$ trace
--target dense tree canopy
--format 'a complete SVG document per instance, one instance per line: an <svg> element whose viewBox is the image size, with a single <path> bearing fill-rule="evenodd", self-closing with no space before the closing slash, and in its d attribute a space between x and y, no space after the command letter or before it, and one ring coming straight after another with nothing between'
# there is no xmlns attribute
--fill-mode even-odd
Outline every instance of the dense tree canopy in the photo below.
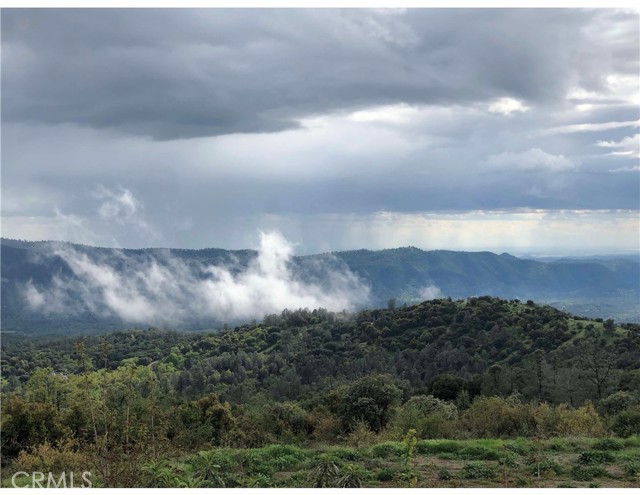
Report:
<svg viewBox="0 0 640 495"><path fill-rule="evenodd" d="M547 307L486 297L455 301L440 299L413 306L348 314L306 309L265 316L263 322L215 333L180 333L155 329L118 331L104 337L28 339L12 335L2 341L2 463L37 464L41 451L54 460L80 456L92 465L106 486L135 486L144 465L151 484L156 483L166 466L147 463L172 453L193 453L215 447L259 447L273 442L294 443L352 441L359 445L373 434L401 440L412 431L420 438L497 437L576 435L598 436L610 433L626 436L640 433L638 382L640 328L636 325L615 326L578 317Z"/></svg>

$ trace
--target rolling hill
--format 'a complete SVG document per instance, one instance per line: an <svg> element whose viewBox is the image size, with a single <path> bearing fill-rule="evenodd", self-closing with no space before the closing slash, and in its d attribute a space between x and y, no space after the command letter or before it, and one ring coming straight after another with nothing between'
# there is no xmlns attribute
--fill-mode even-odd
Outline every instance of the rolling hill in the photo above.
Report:
<svg viewBox="0 0 640 495"><path fill-rule="evenodd" d="M462 298L486 295L509 299L534 300L589 317L614 318L619 321L640 322L640 263L632 258L564 259L541 261L520 258L504 253L499 255L487 252L425 251L412 247L377 251L359 250L286 258L287 283L300 283L331 292L331 277L349 272L360 286L367 287L368 297L357 301L355 309L370 307L386 307L393 298L395 305L409 304L436 297ZM67 258L59 254L61 249L108 269L107 275L125 280L132 274L138 276L154 262L172 275L176 270L190 272L187 281L202 281L211 276L210 266L224 267L232 277L247 270L260 254L254 250L192 249L128 249L120 250L54 242L28 242L3 239L2 244L2 330L44 334L75 332L92 333L132 326L129 319L102 306L100 288L75 283L79 277L78 270L71 267ZM27 303L26 290L31 286L43 295L61 290L61 280L64 284L66 301L74 301L74 308L55 308L50 301L35 309ZM204 318L194 313L190 319L163 325L180 328L212 328L227 323L239 323L242 319L208 313ZM154 321L139 320L135 326L154 326Z"/></svg>

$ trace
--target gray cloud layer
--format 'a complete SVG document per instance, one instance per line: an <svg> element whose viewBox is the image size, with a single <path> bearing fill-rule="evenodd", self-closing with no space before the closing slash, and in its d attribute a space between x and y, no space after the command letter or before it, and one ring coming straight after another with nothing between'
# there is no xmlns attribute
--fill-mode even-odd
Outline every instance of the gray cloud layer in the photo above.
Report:
<svg viewBox="0 0 640 495"><path fill-rule="evenodd" d="M559 104L574 85L590 92L606 89L602 76L611 72L637 74L637 47L627 41L634 33L633 16L607 11L571 10L466 10L418 10L399 12L379 10L124 10L15 10L3 12L3 116L6 121L53 124L72 123L167 139L245 132L271 132L297 126L301 117L344 109L403 102L411 104L463 104L493 99L495 95L508 96L537 104Z"/></svg>
<svg viewBox="0 0 640 495"><path fill-rule="evenodd" d="M35 239L52 238L112 246L251 247L256 229L279 228L305 252L365 246L356 240L364 221L381 213L416 215L415 230L421 214L504 210L529 211L606 210L638 211L639 30L637 12L603 9L499 9L337 10L333 9L233 10L3 10L2 14L2 235ZM427 230L419 246L450 248L477 246L461 232L458 241ZM580 232L580 245L593 234L577 212L571 221ZM388 242L407 237L399 226ZM626 246L638 244L636 235L623 240Z"/></svg>

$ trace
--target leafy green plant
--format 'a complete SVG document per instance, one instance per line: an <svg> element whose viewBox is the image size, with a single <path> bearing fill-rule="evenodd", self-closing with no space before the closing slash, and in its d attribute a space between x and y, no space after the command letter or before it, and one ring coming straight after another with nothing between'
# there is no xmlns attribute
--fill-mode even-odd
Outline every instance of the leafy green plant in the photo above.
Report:
<svg viewBox="0 0 640 495"><path fill-rule="evenodd" d="M196 454L192 461L192 463L196 475L201 477L207 487L217 487L224 488L225 486L224 482L220 474L221 467L218 463L219 456L213 451L201 451Z"/></svg>
<svg viewBox="0 0 640 495"><path fill-rule="evenodd" d="M285 487L296 488L305 487L309 486L309 473L304 471L297 471L299 472L292 473L290 477L282 479L279 483L273 483L273 485L281 487Z"/></svg>
<svg viewBox="0 0 640 495"><path fill-rule="evenodd" d="M333 456L338 459L346 461L358 461L363 459L366 457L365 453L357 449L351 448L335 448L330 451Z"/></svg>
<svg viewBox="0 0 640 495"><path fill-rule="evenodd" d="M257 474L250 477L246 480L246 486L253 488L267 488L275 486L273 480L270 476L264 474Z"/></svg>
<svg viewBox="0 0 640 495"><path fill-rule="evenodd" d="M438 479L445 481L451 480L453 477L452 473L447 469L445 468L441 468L438 473Z"/></svg>
<svg viewBox="0 0 640 495"><path fill-rule="evenodd" d="M529 458L529 464L531 467L531 474L536 476L539 478L546 475L553 474L559 475L563 473L562 467L554 460L545 456L540 457L542 458L536 459Z"/></svg>
<svg viewBox="0 0 640 495"><path fill-rule="evenodd" d="M640 462L636 461L629 461L623 465L623 470L626 476L633 479L636 479L640 477Z"/></svg>
<svg viewBox="0 0 640 495"><path fill-rule="evenodd" d="M594 450L605 451L618 451L624 449L624 445L622 441L612 438L607 438L596 441L592 447Z"/></svg>
<svg viewBox="0 0 640 495"><path fill-rule="evenodd" d="M318 460L310 475L309 479L314 488L324 488L336 486L340 470L335 458L324 453L323 455L319 456Z"/></svg>
<svg viewBox="0 0 640 495"><path fill-rule="evenodd" d="M499 459L498 463L501 468L503 475L504 479L505 487L508 487L509 483L509 477L513 469L517 468L519 464L517 460L517 456L512 453L507 451L505 455Z"/></svg>
<svg viewBox="0 0 640 495"><path fill-rule="evenodd" d="M220 473L231 472L239 463L240 459L237 451L230 449L215 449L217 450L201 451L189 458L189 462L196 467L202 467L207 464L211 466L218 466L217 470Z"/></svg>
<svg viewBox="0 0 640 495"><path fill-rule="evenodd" d="M547 449L556 452L566 452L570 451L573 447L568 443L566 439L560 438L556 438L558 439L553 439L549 441L547 445Z"/></svg>
<svg viewBox="0 0 640 495"><path fill-rule="evenodd" d="M349 464L344 467L343 474L338 480L336 484L338 488L359 488L362 486L362 482L366 476L366 472L361 466Z"/></svg>
<svg viewBox="0 0 640 495"><path fill-rule="evenodd" d="M392 481L396 475L396 470L395 470L391 468L383 468L377 472L376 479L379 481L385 482L388 481Z"/></svg>
<svg viewBox="0 0 640 495"><path fill-rule="evenodd" d="M500 459L500 453L492 449L482 446L469 446L462 449L457 454L460 459L471 460L496 460Z"/></svg>
<svg viewBox="0 0 640 495"><path fill-rule="evenodd" d="M348 444L356 448L366 447L375 443L377 437L365 421L356 420L351 430L347 436L347 440Z"/></svg>
<svg viewBox="0 0 640 495"><path fill-rule="evenodd" d="M604 477L609 477L607 470L599 466L587 466L577 465L572 468L571 473L572 478L577 481L591 481L595 478Z"/></svg>
<svg viewBox="0 0 640 495"><path fill-rule="evenodd" d="M401 474L402 479L407 483L408 487L415 487L417 484L417 462L415 458L417 441L416 434L416 430L410 429L405 436L403 441L402 448L403 470Z"/></svg>
<svg viewBox="0 0 640 495"><path fill-rule="evenodd" d="M634 435L640 435L640 407L636 406L636 407L620 412L612 418L611 425L611 429L617 436L624 437L628 437Z"/></svg>
<svg viewBox="0 0 640 495"><path fill-rule="evenodd" d="M171 487L172 485L175 474L166 460L160 460L156 461L153 461L143 465L141 471L143 474L143 478L146 486L154 488Z"/></svg>
<svg viewBox="0 0 640 495"><path fill-rule="evenodd" d="M488 466L483 462L467 462L463 467L460 474L463 479L489 479L495 477L497 473L494 469Z"/></svg>
<svg viewBox="0 0 640 495"><path fill-rule="evenodd" d="M581 464L591 465L605 463L609 463L614 461L614 456L610 452L604 451L594 451L590 452L582 452L577 460Z"/></svg>
<svg viewBox="0 0 640 495"><path fill-rule="evenodd" d="M207 486L207 482L200 477L194 477L187 474L176 478L175 479L173 484L178 488L201 488Z"/></svg>
<svg viewBox="0 0 640 495"><path fill-rule="evenodd" d="M524 456L532 452L534 446L529 442L519 440L519 441L504 442L504 448L509 451L521 456Z"/></svg>
<svg viewBox="0 0 640 495"><path fill-rule="evenodd" d="M373 457L387 458L397 456L401 456L403 452L403 447L402 443L398 442L385 442L371 447L370 452Z"/></svg>

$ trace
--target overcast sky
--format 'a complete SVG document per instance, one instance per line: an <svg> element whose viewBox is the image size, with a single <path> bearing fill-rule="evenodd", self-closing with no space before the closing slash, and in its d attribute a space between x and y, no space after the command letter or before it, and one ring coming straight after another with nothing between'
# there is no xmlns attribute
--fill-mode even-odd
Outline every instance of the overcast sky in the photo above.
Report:
<svg viewBox="0 0 640 495"><path fill-rule="evenodd" d="M261 231L279 230L302 253L412 245L422 248L575 254L639 251L640 201L639 132L639 20L637 11L558 9L288 10L4 10L2 14L2 236L35 240L54 239L117 247L256 248Z"/></svg>

